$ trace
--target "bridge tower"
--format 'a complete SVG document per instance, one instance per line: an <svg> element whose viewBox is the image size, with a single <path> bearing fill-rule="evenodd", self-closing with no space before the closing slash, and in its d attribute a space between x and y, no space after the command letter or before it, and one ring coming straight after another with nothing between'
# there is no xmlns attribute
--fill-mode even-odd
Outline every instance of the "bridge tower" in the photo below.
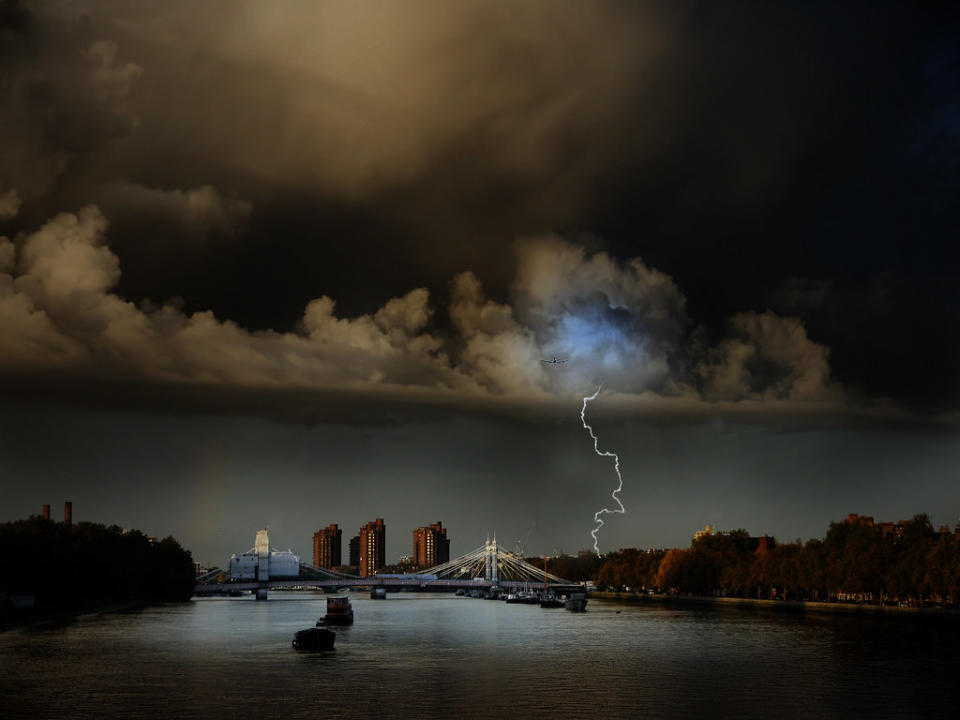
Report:
<svg viewBox="0 0 960 720"><path fill-rule="evenodd" d="M488 537L485 543L484 550L484 558L485 574L484 579L492 583L492 587L497 587L499 583L498 577L499 559L497 542L495 536L492 542Z"/></svg>
<svg viewBox="0 0 960 720"><path fill-rule="evenodd" d="M484 579L489 582L491 578L491 546L489 536L487 536L484 547Z"/></svg>

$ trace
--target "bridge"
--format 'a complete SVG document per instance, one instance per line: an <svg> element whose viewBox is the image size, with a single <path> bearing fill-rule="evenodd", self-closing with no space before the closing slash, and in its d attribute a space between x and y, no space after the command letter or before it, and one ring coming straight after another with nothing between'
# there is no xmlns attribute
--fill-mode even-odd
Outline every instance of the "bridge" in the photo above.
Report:
<svg viewBox="0 0 960 720"><path fill-rule="evenodd" d="M527 563L523 558L498 546L497 541L488 539L485 544L453 560L415 573L380 575L361 577L301 563L297 577L270 578L262 576L258 571L255 579L217 582L226 571L217 569L197 578L195 596L218 595L248 591L255 592L258 598L265 599L270 589L297 589L320 588L335 592L343 588L378 587L417 590L455 590L459 589L508 590L533 586L562 591L577 587L578 585Z"/></svg>

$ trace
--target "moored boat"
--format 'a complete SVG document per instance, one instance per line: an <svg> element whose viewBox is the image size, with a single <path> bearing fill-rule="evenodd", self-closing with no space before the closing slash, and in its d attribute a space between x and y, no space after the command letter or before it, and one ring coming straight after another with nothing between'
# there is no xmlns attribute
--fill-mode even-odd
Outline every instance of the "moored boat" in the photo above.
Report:
<svg viewBox="0 0 960 720"><path fill-rule="evenodd" d="M566 609L575 612L584 612L587 604L587 596L585 592L579 592L575 591L569 595L566 601Z"/></svg>
<svg viewBox="0 0 960 720"><path fill-rule="evenodd" d="M540 595L540 608L561 608L565 606L565 603L563 599L551 593L549 593Z"/></svg>

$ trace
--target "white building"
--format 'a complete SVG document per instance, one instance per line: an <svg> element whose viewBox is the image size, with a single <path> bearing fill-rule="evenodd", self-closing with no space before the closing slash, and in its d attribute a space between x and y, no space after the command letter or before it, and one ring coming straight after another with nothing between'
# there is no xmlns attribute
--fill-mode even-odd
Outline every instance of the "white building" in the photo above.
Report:
<svg viewBox="0 0 960 720"><path fill-rule="evenodd" d="M708 536L712 536L714 533L713 525L707 524L703 530L699 530L694 533L693 538L693 542L703 537Z"/></svg>
<svg viewBox="0 0 960 720"><path fill-rule="evenodd" d="M267 528L257 532L255 547L243 554L234 554L229 561L229 574L231 580L264 580L295 577L299 576L300 558L290 550L279 551L270 549Z"/></svg>

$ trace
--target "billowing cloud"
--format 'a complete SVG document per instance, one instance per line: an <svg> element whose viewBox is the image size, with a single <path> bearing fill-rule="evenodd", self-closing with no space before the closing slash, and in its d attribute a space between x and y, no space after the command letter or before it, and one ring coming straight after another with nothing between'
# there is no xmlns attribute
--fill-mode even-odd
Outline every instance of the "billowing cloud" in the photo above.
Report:
<svg viewBox="0 0 960 720"><path fill-rule="evenodd" d="M28 12L14 2L16 22L0 30L4 51L0 69L0 124L3 128L3 142L0 148L0 187L16 186L23 200L41 198L53 192L67 170L79 159L103 150L108 143L129 133L140 122L132 98L134 87L142 72L141 66L121 56L118 45L111 40L88 37L89 25L76 16L69 19L59 16L52 7Z"/></svg>
<svg viewBox="0 0 960 720"><path fill-rule="evenodd" d="M629 393L651 390L666 394L675 392L681 369L674 356L681 348L688 323L685 313L685 298L673 280L666 274L649 267L639 257L621 264L602 251L588 257L583 248L554 235L546 235L521 242L518 247L519 260L514 290L518 315L524 324L534 330L539 345L544 351L569 357L577 371L575 383L581 387L600 381Z"/></svg>
<svg viewBox="0 0 960 720"><path fill-rule="evenodd" d="M112 182L97 190L98 204L111 218L111 222L140 227L149 226L155 233L158 227L170 229L164 240L169 246L178 236L195 243L201 242L211 234L233 237L244 230L251 214L252 203L234 197L226 196L215 187L207 185L185 190L178 189L164 190L134 183Z"/></svg>
<svg viewBox="0 0 960 720"><path fill-rule="evenodd" d="M32 4L9 37L11 52L0 68L1 119L12 145L0 165L0 187L16 182L25 199L66 193L72 206L96 202L120 226L128 213L114 196L99 196L96 188L115 183L129 185L125 193L134 204L177 205L170 188L227 188L247 199L253 192L357 204L401 223L417 226L426 244L455 225L461 233L487 223L497 224L503 244L516 234L567 223L591 196L589 181L625 151L609 139L635 131L632 118L651 65L663 51L674 12L615 1L572 9L554 2L457 4L426 0L412 3L388 2L373 6L297 0L273 6L251 0L217 0L203 5L177 0L160 5L93 0ZM634 134L630 146L656 146L649 107L645 109L645 134ZM492 199L503 209L495 215L485 210ZM159 187L166 198L145 191Z"/></svg>
<svg viewBox="0 0 960 720"><path fill-rule="evenodd" d="M798 318L782 317L769 311L762 313L748 312L736 314L730 321L733 337L723 341L698 368L704 382L704 395L713 400L773 399L781 400L822 401L838 400L842 395L842 389L831 380L828 359L830 349L809 339L803 324Z"/></svg>
<svg viewBox="0 0 960 720"><path fill-rule="evenodd" d="M18 213L21 202L18 192L14 189L7 190L7 192L0 194L0 221L6 220L15 217Z"/></svg>
<svg viewBox="0 0 960 720"><path fill-rule="evenodd" d="M16 273L4 275L6 313L17 320L3 326L3 346L14 351L0 353L0 365L7 369L60 367L61 355L49 353L37 337L42 329L46 343L68 348L73 371L107 371L154 380L269 386L314 387L393 384L446 388L465 385L438 351L439 341L422 331L430 316L425 290L415 290L404 297L388 301L375 315L342 320L333 315L333 301L324 297L309 303L302 322L304 333L250 332L229 321L220 321L207 311L186 315L172 305L139 308L110 291L120 278L119 259L105 244L106 217L92 205L77 214L62 213L25 238L17 252ZM24 357L33 348L35 357Z"/></svg>
<svg viewBox="0 0 960 720"><path fill-rule="evenodd" d="M421 287L387 301L375 312L350 318L337 316L335 300L324 295L307 303L296 332L250 331L206 311L186 314L176 304L138 306L115 293L121 272L119 260L106 244L107 218L91 205L76 213L62 213L16 242L0 241L0 310L5 321L0 327L0 368L9 373L64 371L75 374L109 374L155 382L182 382L237 387L340 389L369 392L404 391L453 400L567 398L599 383L626 397L689 400L697 394L688 378L699 375L705 400L791 400L838 401L842 393L831 381L826 348L810 340L799 321L770 314L741 313L731 320L733 336L707 352L692 373L682 359L692 354L683 294L672 279L635 258L621 263L604 252L590 253L557 235L546 235L518 242L519 269L511 304L489 300L475 274L462 272L451 283L448 313L452 332L443 331L427 291ZM569 362L560 367L545 365L541 359L558 354Z"/></svg>
<svg viewBox="0 0 960 720"><path fill-rule="evenodd" d="M461 369L489 393L496 395L526 395L543 393L546 377L540 362L542 357L532 330L519 324L515 319L509 306L497 303L486 298L479 280L469 271L454 277L451 287L450 317L462 341L462 347L458 356Z"/></svg>

